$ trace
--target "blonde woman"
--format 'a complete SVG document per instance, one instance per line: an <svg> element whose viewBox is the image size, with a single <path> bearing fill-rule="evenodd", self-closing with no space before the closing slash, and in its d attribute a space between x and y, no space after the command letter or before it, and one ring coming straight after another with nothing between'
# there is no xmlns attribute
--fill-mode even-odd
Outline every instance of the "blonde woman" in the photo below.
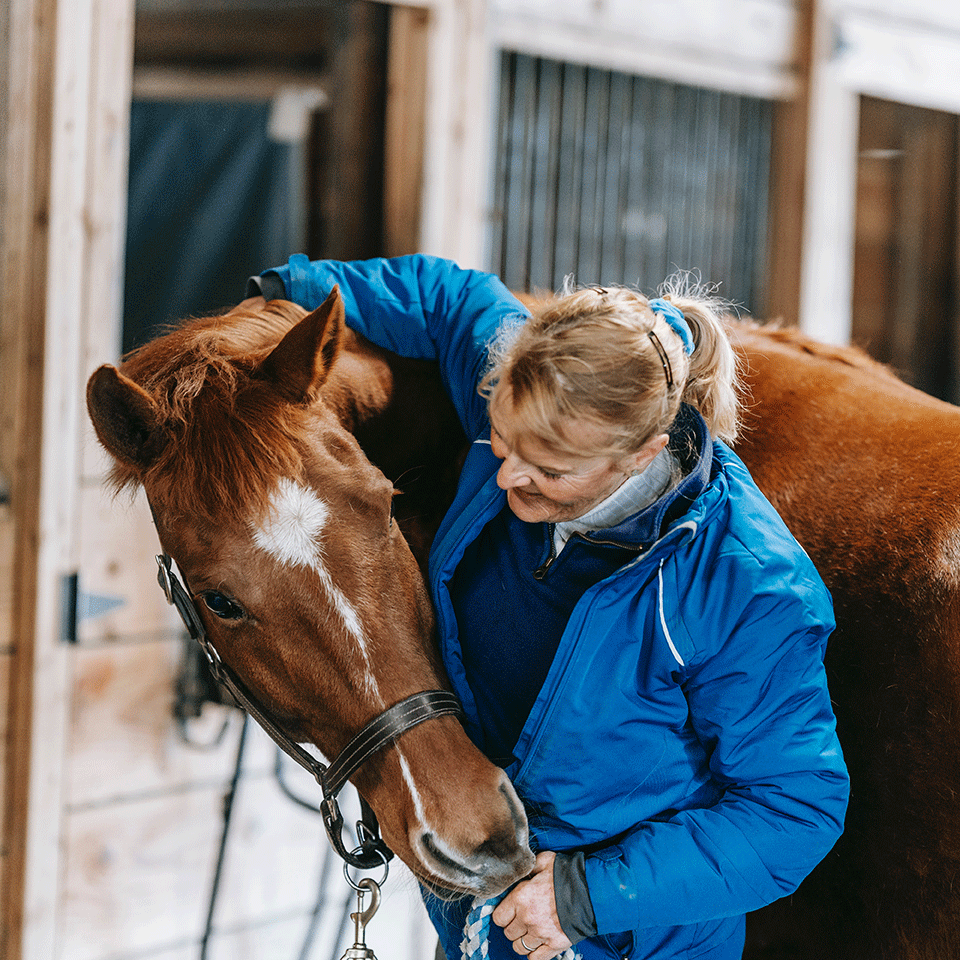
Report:
<svg viewBox="0 0 960 960"><path fill-rule="evenodd" d="M537 856L536 870L508 893L493 913L490 958L547 960L572 946L584 960L604 958L732 960L742 955L745 913L790 893L831 848L841 831L849 789L821 660L834 620L829 596L815 569L727 444L738 432L737 363L714 304L676 287L653 300L627 289L573 289L529 312L495 277L424 256L346 263L295 258L256 280L260 292L315 308L338 283L351 327L399 354L436 359L471 444L456 497L432 545L429 585L437 610L442 655L473 741L509 774L526 806ZM446 957L457 960L468 902L448 903L426 896Z"/></svg>

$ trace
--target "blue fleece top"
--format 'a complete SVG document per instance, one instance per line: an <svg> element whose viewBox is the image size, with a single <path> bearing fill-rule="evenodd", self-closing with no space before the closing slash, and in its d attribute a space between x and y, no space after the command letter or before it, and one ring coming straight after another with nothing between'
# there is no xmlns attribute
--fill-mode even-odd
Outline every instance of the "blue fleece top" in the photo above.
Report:
<svg viewBox="0 0 960 960"><path fill-rule="evenodd" d="M712 440L703 485L692 499L674 499L653 538L629 560L585 588L574 604L505 768L527 809L535 846L581 855L598 934L576 945L584 958L735 960L742 953L744 914L791 892L831 848L842 828L849 788L821 660L834 623L830 597L812 564L729 447ZM476 744L485 741L478 699L468 680L468 661L451 587L463 562L507 500L495 482L499 462L491 453L485 404L476 388L487 361L487 345L503 324L523 323L528 313L497 278L427 256L344 263L295 257L276 271L288 298L312 309L339 283L350 324L379 345L404 355L434 359L472 444L464 463L457 492L431 548L429 585L436 608L441 652L454 689L466 711L465 728ZM468 902L427 904L448 957L457 957ZM491 958L517 960L503 937L490 941Z"/></svg>

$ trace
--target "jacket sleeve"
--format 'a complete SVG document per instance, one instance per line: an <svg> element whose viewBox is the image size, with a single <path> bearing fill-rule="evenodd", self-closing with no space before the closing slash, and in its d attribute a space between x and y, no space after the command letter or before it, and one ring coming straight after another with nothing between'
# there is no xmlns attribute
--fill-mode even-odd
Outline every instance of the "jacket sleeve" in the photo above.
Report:
<svg viewBox="0 0 960 960"><path fill-rule="evenodd" d="M379 346L404 356L439 361L442 378L468 435L475 436L484 422L486 405L476 389L486 367L488 344L503 327L524 322L529 313L496 276L462 268L450 261L421 255L362 261L312 261L300 254L292 256L287 264L264 274L264 278L280 277L288 298L310 310L316 308L337 284L343 297L348 325Z"/></svg>
<svg viewBox="0 0 960 960"><path fill-rule="evenodd" d="M712 578L707 601L670 625L680 658L686 661L679 674L696 734L708 751L710 772L720 798L710 805L663 813L663 819L641 823L613 844L586 856L586 881L600 934L652 926L685 924L743 914L789 894L831 849L842 829L848 795L848 778L836 734L822 658L833 620L829 597L811 566L809 579L784 569L744 576L736 573L743 564L767 567L743 552L737 557L711 557L711 569L698 574ZM665 578L677 595L665 597L665 605L681 609L684 579ZM724 622L731 624L722 638L705 641Z"/></svg>

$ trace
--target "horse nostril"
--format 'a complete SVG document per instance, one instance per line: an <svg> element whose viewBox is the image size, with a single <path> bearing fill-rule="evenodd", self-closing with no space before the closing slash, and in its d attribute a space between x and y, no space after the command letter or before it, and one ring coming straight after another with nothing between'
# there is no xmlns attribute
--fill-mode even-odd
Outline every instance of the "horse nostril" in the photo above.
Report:
<svg viewBox="0 0 960 960"><path fill-rule="evenodd" d="M514 861L518 854L524 852L518 847L517 836L513 831L502 831L502 832L485 840L474 850L471 859L480 859L485 860L492 859L501 861L508 864Z"/></svg>

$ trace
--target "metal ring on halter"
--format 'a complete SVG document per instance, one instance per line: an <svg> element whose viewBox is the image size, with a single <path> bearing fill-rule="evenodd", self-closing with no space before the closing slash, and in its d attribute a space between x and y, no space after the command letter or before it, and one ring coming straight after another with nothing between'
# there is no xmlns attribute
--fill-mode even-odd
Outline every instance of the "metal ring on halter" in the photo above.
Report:
<svg viewBox="0 0 960 960"><path fill-rule="evenodd" d="M378 854L382 860L383 870L383 875L381 879L378 883L378 886L383 886L387 878L389 871L389 864L386 855L378 848L373 851ZM359 893L366 892L366 888L359 886L350 875L349 870L349 864L344 862L343 869L344 877L353 889ZM366 852L363 847L359 846L351 850L351 855L357 855Z"/></svg>

